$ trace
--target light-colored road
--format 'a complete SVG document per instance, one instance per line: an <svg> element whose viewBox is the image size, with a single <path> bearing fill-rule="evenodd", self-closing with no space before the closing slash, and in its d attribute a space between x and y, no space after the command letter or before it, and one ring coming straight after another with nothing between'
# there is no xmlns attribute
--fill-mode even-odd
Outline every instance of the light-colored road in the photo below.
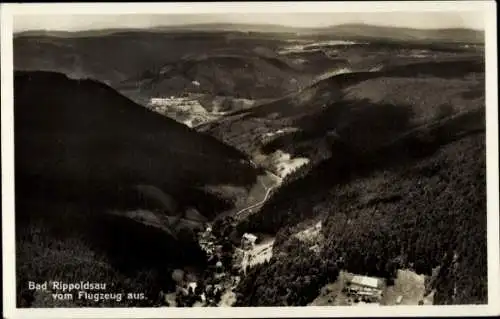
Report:
<svg viewBox="0 0 500 319"><path fill-rule="evenodd" d="M264 199L257 203L242 209L234 214L236 217L240 217L240 215L248 211L253 208L257 207L263 204L268 198L270 193L275 187L276 186L274 186L267 189Z"/></svg>
<svg viewBox="0 0 500 319"><path fill-rule="evenodd" d="M280 185L280 183L277 184L268 188L260 181L263 187L268 189L267 190L266 193L263 199L257 203L253 204L252 205L247 207L240 210L234 214L237 217L241 217L242 214L246 212L247 212L253 208L257 207L263 204L268 199L270 194L272 190ZM279 178L279 177L274 174L270 172L267 173L269 173Z"/></svg>

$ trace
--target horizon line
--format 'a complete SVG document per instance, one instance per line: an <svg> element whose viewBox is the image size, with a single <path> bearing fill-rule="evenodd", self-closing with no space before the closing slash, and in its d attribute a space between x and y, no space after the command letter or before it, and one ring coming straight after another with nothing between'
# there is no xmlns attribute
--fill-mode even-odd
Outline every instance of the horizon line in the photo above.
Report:
<svg viewBox="0 0 500 319"><path fill-rule="evenodd" d="M89 28L74 30L50 28L29 29L18 31L14 31L13 34L19 34L27 32L57 32L74 33L94 31L125 30L153 30L161 28L169 28L187 29L199 26L211 26L224 25L237 27L238 26L253 26L257 27L264 26L269 26L285 28L293 30L308 30L312 31L344 26L362 26L383 28L396 29L401 29L425 31L454 30L467 30L485 33L484 28L463 27L459 26L454 27L430 28L424 28L405 26L392 26L370 23L357 22L334 24L322 26L293 26L284 24L272 23L248 23L226 22L203 22L201 23L188 23L166 24L160 24L152 26L125 26L96 28ZM259 33L275 33L277 32L272 30L268 31L263 30ZM210 30L205 30L209 32Z"/></svg>

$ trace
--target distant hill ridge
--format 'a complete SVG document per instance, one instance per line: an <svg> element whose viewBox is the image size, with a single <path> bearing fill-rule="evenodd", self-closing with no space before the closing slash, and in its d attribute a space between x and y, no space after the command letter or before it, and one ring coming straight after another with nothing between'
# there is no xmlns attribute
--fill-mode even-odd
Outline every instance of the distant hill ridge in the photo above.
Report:
<svg viewBox="0 0 500 319"><path fill-rule="evenodd" d="M452 42L471 42L484 43L484 31L465 28L421 29L402 27L394 27L382 26L358 23L354 24L344 24L321 27L293 27L274 24L215 24L194 24L163 26L159 26L151 28L122 28L95 30L75 31L39 30L32 30L15 33L14 37L42 36L61 37L82 37L101 36L119 33L140 32L187 32L191 31L202 32L246 32L269 33L293 33L303 35L336 35L340 37L344 37L348 36L366 38L392 38L400 40L446 40Z"/></svg>

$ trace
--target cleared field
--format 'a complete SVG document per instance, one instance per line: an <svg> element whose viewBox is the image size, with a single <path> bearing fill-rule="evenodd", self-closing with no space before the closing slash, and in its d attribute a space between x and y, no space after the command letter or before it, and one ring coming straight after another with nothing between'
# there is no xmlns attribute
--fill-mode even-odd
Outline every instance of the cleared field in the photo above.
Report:
<svg viewBox="0 0 500 319"><path fill-rule="evenodd" d="M243 256L241 268L246 270L246 267L251 267L265 262L271 259L272 255L272 249L274 242L274 238L270 238L272 239L263 240L263 242L259 244L255 245L253 249L249 251L245 251Z"/></svg>
<svg viewBox="0 0 500 319"><path fill-rule="evenodd" d="M383 305L397 305L398 298L400 298L400 305L418 305L420 300L427 304L432 304L432 294L424 298L425 290L425 275L419 275L409 270L398 270L397 278L394 285L386 288L382 302Z"/></svg>
<svg viewBox="0 0 500 319"><path fill-rule="evenodd" d="M320 294L318 296L314 301L309 304L309 306L346 306L350 305L348 298L342 291L346 284L353 276L353 274L341 271L336 281L333 283L328 284L321 288Z"/></svg>
<svg viewBox="0 0 500 319"><path fill-rule="evenodd" d="M322 222L320 221L315 224L295 234L296 237L300 240L306 242L313 242L317 240L320 236L321 234Z"/></svg>
<svg viewBox="0 0 500 319"><path fill-rule="evenodd" d="M268 189L279 185L280 179L279 181L278 177L268 172L264 175L259 175L257 178L258 181L250 191L246 201L245 205L252 205L262 201L263 197L264 199L268 190Z"/></svg>

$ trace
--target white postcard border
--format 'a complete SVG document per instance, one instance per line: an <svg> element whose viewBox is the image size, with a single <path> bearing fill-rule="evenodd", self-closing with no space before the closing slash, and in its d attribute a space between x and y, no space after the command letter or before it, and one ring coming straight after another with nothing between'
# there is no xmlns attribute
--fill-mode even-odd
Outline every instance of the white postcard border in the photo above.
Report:
<svg viewBox="0 0 500 319"><path fill-rule="evenodd" d="M500 296L499 224L498 149L498 98L496 9L494 1L379 2L261 2L201 3L89 3L1 4L1 67L2 175L2 185L3 293L4 317L9 318L135 318L139 317L162 318L185 318L190 317L213 318L284 317L353 317L366 316L375 317L398 316L470 316L498 315L500 311L498 303ZM487 148L488 272L488 305L440 306L392 306L371 308L349 307L259 307L237 308L105 308L23 309L15 307L15 274L14 205L13 78L12 25L14 15L63 14L136 14L229 13L356 12L386 12L389 11L477 11L484 12L485 21L486 79Z"/></svg>

